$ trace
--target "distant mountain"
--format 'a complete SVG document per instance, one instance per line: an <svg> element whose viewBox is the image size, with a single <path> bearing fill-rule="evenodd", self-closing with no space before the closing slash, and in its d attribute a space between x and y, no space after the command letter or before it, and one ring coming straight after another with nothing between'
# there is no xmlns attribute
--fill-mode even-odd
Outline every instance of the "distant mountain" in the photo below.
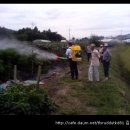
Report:
<svg viewBox="0 0 130 130"><path fill-rule="evenodd" d="M130 34L127 34L123 35L118 35L115 37L113 38L116 39L123 40L130 39Z"/></svg>
<svg viewBox="0 0 130 130"><path fill-rule="evenodd" d="M0 27L0 32L10 32L8 33L17 32L15 31L14 30L3 27Z"/></svg>
<svg viewBox="0 0 130 130"><path fill-rule="evenodd" d="M0 27L0 38L9 37L9 38L13 37L13 36L16 31L12 30L13 29L8 29L4 27Z"/></svg>
<svg viewBox="0 0 130 130"><path fill-rule="evenodd" d="M28 28L29 27L20 29L17 31L10 29L8 29L4 27L0 27L0 39L8 37L6 38L15 38L22 41L33 41L37 39L40 39L54 41L58 41L65 40L65 38L61 35L56 32L52 32L49 28L47 31L43 30L43 32L40 32L36 26L35 25L34 29Z"/></svg>

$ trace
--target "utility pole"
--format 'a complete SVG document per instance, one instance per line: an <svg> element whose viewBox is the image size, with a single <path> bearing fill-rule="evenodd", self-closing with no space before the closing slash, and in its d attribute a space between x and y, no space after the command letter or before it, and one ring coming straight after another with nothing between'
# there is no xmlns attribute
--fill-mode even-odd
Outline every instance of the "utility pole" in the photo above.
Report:
<svg viewBox="0 0 130 130"><path fill-rule="evenodd" d="M69 41L70 39L70 27L69 29Z"/></svg>
<svg viewBox="0 0 130 130"><path fill-rule="evenodd" d="M122 28L121 30L121 44L122 42Z"/></svg>
<svg viewBox="0 0 130 130"><path fill-rule="evenodd" d="M33 29L35 25L33 21L31 24L32 29Z"/></svg>

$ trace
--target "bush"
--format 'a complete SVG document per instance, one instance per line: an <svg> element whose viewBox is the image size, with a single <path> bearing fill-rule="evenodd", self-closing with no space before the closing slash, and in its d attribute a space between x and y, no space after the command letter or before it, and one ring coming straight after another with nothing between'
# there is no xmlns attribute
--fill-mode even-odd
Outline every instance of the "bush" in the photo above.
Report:
<svg viewBox="0 0 130 130"><path fill-rule="evenodd" d="M116 50L116 54L115 57L117 57L113 59L115 59L115 64L117 64L115 67L115 68L119 73L123 80L124 80L129 83L130 83L130 55L129 57L130 53L130 46L124 46L126 45L122 46L117 46L115 52Z"/></svg>
<svg viewBox="0 0 130 130"><path fill-rule="evenodd" d="M54 111L56 110L55 104L54 103L48 95L47 91L45 89L37 88L34 86L30 86L26 87L21 85L16 85L9 87L8 90L3 93L0 94L0 114L9 115L20 115L18 114L27 115L44 115L49 114Z"/></svg>
<svg viewBox="0 0 130 130"><path fill-rule="evenodd" d="M14 65L17 65L18 72L17 77L18 75L18 79L22 80L27 79L31 77L34 77L37 73L38 65L41 64L42 64L42 68L43 72L47 73L46 72L48 71L51 64L49 61L39 60L36 59L36 55L30 55L20 54L14 49L10 48L5 50L0 50L0 79L3 83L4 82L10 79L13 79L13 75ZM32 72L32 61L33 63L33 75ZM36 60L38 61L35 61Z"/></svg>

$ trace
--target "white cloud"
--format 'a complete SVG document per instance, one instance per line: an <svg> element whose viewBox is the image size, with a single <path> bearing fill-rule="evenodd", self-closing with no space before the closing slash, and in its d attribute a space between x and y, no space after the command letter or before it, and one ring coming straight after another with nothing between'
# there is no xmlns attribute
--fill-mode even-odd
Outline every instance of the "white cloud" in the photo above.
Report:
<svg viewBox="0 0 130 130"><path fill-rule="evenodd" d="M119 34L121 29L122 29L124 33L129 33L130 27L130 4L0 4L0 26L3 26L8 28L17 30L22 28L25 27L31 27L31 24L33 21L40 31L46 30L50 28L53 31L55 31L61 34L65 37L68 38L68 33L69 27L71 30L71 36L78 37L85 37L90 35L94 33L98 35L117 35Z"/></svg>

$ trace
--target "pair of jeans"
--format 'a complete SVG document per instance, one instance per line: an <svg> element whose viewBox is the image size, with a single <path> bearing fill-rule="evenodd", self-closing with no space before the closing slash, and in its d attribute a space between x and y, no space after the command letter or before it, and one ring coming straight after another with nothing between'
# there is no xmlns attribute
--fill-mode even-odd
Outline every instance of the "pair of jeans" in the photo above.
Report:
<svg viewBox="0 0 130 130"><path fill-rule="evenodd" d="M69 62L70 66L71 77L72 79L76 78L77 80L78 76L78 73L77 62L72 60L73 59L69 58Z"/></svg>
<svg viewBox="0 0 130 130"><path fill-rule="evenodd" d="M91 53L87 53L87 57L88 61L88 63L91 57Z"/></svg>

